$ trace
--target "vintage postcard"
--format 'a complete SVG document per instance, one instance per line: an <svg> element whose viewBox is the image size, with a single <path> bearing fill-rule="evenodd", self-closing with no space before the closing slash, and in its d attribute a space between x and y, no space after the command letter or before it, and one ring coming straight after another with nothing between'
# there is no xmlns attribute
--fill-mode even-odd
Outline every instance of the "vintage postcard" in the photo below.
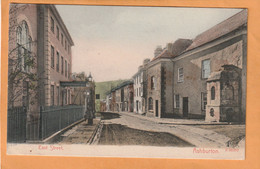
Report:
<svg viewBox="0 0 260 169"><path fill-rule="evenodd" d="M241 160L245 159L245 131L247 75L247 34L248 10L240 8L205 8L114 6L65 5L43 4L26 4L12 3L9 9L8 73L7 148L7 155L81 156L86 157L131 157L146 158L223 159Z"/></svg>

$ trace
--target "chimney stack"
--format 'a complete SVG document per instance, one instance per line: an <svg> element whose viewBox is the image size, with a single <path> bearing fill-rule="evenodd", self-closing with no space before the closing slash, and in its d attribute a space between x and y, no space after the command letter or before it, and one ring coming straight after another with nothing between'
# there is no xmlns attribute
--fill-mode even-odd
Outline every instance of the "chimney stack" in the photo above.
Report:
<svg viewBox="0 0 260 169"><path fill-rule="evenodd" d="M162 50L163 52L162 46L157 46L157 47L154 52L154 57L159 56L157 55L161 54Z"/></svg>

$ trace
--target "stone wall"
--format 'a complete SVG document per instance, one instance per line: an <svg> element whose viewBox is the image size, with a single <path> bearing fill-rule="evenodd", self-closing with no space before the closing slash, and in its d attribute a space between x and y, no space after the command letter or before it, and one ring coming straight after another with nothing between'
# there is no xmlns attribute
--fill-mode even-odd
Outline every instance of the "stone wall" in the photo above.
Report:
<svg viewBox="0 0 260 169"><path fill-rule="evenodd" d="M189 108L188 113L189 117L194 118L203 118L205 115L205 110L203 110L202 101L202 93L207 93L206 86L206 79L202 79L202 61L208 59L210 60L210 71L215 72L221 70L222 68L221 66L225 64L231 64L245 70L246 66L243 62L245 57L243 51L244 49L242 36L235 35L230 39L223 37L218 40L223 42L210 45L201 47L193 51L187 52L179 57L174 59L174 95L179 94L180 98L180 108L175 108L174 111L175 115L181 117L183 116L182 97L188 97L188 102ZM178 68L183 68L184 76L184 82L178 82Z"/></svg>

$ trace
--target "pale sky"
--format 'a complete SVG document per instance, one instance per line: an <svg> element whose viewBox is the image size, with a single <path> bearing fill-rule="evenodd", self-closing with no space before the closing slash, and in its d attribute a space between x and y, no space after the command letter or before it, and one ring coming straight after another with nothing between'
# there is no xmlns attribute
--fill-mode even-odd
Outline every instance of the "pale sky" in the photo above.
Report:
<svg viewBox="0 0 260 169"><path fill-rule="evenodd" d="M88 74L91 73L96 82L123 79L129 79L135 74L145 58L152 59L155 48L159 45L165 47L168 42L173 42L179 38L184 38L193 39L199 34L222 21L242 10L241 9L205 8L187 8L165 7L129 7L107 6L87 6L65 5L56 5L59 12L72 37L75 44L72 48L72 72L80 72L84 71Z"/></svg>

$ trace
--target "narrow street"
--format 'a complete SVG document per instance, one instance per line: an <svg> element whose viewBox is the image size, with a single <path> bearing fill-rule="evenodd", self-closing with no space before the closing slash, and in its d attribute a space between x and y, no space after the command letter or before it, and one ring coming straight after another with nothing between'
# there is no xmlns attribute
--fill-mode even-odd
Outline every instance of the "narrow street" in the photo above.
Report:
<svg viewBox="0 0 260 169"><path fill-rule="evenodd" d="M193 146L193 145L176 136L166 132L158 132L151 129L156 128L155 124L151 124L147 121L136 118L122 114L106 113L102 113L103 121L103 127L100 139L98 143L100 145L132 145L167 146L189 147ZM131 127L128 127L127 123L132 123ZM153 128L148 128L150 124ZM117 118L110 118L115 117Z"/></svg>
<svg viewBox="0 0 260 169"><path fill-rule="evenodd" d="M95 120L93 126L89 126L85 121L81 123L64 133L57 143L62 144L92 144L90 140L93 135L98 135L98 139L95 139L95 145L136 145L159 146L191 147L209 147L222 148L227 146L227 142L231 139L226 136L204 127L193 125L172 124L166 123L162 123L161 119L153 118L148 117L126 112L117 113L105 112L101 112L101 121L98 119ZM213 125L211 128L215 126Z"/></svg>

